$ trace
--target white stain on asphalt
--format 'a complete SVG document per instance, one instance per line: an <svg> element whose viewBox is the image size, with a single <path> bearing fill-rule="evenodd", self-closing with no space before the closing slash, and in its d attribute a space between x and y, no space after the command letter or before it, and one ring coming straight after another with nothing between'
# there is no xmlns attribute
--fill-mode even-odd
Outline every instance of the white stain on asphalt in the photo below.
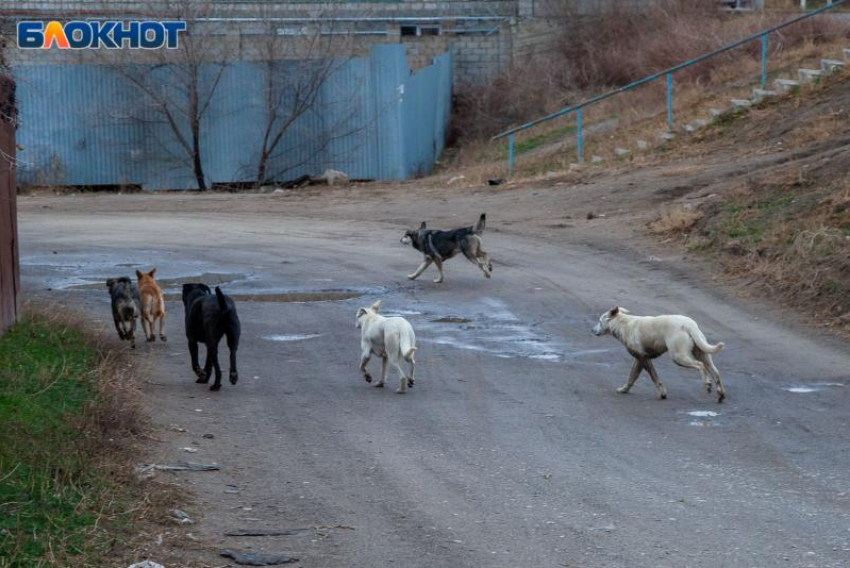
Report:
<svg viewBox="0 0 850 568"><path fill-rule="evenodd" d="M262 339L270 341L286 342L290 342L306 340L320 337L325 334L293 334L287 335L284 334L280 335L271 335L263 336Z"/></svg>

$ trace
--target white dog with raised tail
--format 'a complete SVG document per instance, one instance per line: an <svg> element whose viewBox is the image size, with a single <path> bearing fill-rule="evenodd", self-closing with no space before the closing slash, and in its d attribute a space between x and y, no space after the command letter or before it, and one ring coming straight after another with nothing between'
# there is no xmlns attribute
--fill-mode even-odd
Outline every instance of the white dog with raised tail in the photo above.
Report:
<svg viewBox="0 0 850 568"><path fill-rule="evenodd" d="M630 315L626 308L614 307L601 315L598 322L592 331L598 336L610 333L623 343L635 360L627 383L617 391L624 394L628 393L642 371L646 370L657 389L662 400L666 398L666 389L659 379L651 360L658 357L670 350L672 360L680 366L695 369L700 373L705 390L711 393L713 376L719 403L725 399L725 393L719 372L713 363L711 355L720 351L724 345L723 341L715 345L710 345L694 320L682 315L666 315L650 317Z"/></svg>
<svg viewBox="0 0 850 568"><path fill-rule="evenodd" d="M366 382L371 383L372 378L366 368L372 354L381 357L382 363L381 378L374 386L383 388L386 378L388 360L398 371L400 375L400 386L396 393L404 394L408 387L414 387L414 373L415 367L414 354L416 350L415 335L412 327L408 321L401 317L385 317L379 314L381 302L379 299L370 308L359 308L356 315L356 327L362 330L361 341L361 356L360 369ZM408 362L409 374L406 374L402 366L403 361Z"/></svg>

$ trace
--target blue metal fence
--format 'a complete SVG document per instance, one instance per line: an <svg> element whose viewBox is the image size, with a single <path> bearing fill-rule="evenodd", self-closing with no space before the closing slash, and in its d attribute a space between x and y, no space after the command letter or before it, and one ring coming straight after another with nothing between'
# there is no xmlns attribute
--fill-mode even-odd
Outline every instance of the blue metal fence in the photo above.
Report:
<svg viewBox="0 0 850 568"><path fill-rule="evenodd" d="M196 187L191 167L171 130L150 108L150 101L113 67L102 65L44 65L16 66L13 71L18 81L20 117L17 141L23 146L17 172L19 185L139 185L147 189L179 189ZM346 172L353 179L397 180L428 173L443 148L451 100L451 56L447 53L435 58L432 65L411 73L401 44L375 45L369 57L347 60L323 85L315 107L300 117L287 132L269 163L270 181L286 181L304 174L317 175L328 167ZM204 66L201 82L220 79L202 126L201 151L208 185L216 183L251 182L255 177L267 110L264 98L264 79L268 70L263 63L241 62L228 65L219 78L220 67ZM166 66L145 70L159 76L156 82L163 86L175 83L172 69ZM273 73L297 73L297 62L281 61L273 63ZM182 96L178 88L172 96Z"/></svg>
<svg viewBox="0 0 850 568"><path fill-rule="evenodd" d="M767 28L728 45L640 79L626 85L591 98L579 104L571 106L503 132L493 137L493 141L508 137L509 174L513 172L515 157L515 134L529 129L535 126L572 113L576 113L577 129L577 161L583 163L583 109L589 106L654 81L662 77L666 79L667 129L672 130L674 125L673 112L673 76L676 72L714 57L754 41L760 41L761 54L760 80L762 89L767 85L768 38L769 34L804 20L823 13L845 4L848 0L835 0L822 7L772 27Z"/></svg>

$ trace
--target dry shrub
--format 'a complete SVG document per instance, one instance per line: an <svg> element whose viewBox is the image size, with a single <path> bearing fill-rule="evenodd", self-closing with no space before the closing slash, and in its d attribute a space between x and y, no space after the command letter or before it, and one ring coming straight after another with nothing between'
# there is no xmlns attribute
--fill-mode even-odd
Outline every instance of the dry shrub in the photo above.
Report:
<svg viewBox="0 0 850 568"><path fill-rule="evenodd" d="M730 43L788 19L788 14L769 15L761 13L727 14L717 9L717 3L700 0L660 0L644 10L639 11L617 2L606 3L599 16L589 17L571 13L568 2L557 16L563 23L558 39L548 48L524 55L517 55L512 65L501 72L489 86L467 86L458 92L453 123L452 142L464 143L471 138L489 137L505 129L583 100L611 88L624 85ZM836 36L848 36L848 21L819 15L770 35L771 58L800 44L834 40ZM753 60L759 57L760 45L757 40L679 72L675 76L677 90L685 83L707 83L712 81L714 69L740 64L743 51ZM664 89L659 81L652 85L637 90ZM657 92L650 98L657 103Z"/></svg>
<svg viewBox="0 0 850 568"><path fill-rule="evenodd" d="M675 206L664 209L660 214L659 218L649 223L648 227L652 233L663 235L667 234L672 235L678 235L689 231L702 217L702 213L693 207L685 206Z"/></svg>

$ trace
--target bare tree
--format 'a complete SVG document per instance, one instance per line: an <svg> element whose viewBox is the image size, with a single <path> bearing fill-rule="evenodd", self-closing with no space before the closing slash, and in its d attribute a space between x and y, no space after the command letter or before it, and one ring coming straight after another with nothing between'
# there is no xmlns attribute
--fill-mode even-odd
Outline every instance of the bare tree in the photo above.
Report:
<svg viewBox="0 0 850 568"><path fill-rule="evenodd" d="M202 156L202 128L219 85L232 56L232 51L221 36L211 36L195 31L198 19L212 13L212 5L190 0L168 0L157 6L163 16L188 21L187 31L182 34L177 48L155 50L148 53L145 64L129 64L127 60L110 54L105 55L106 61L139 92L142 103L133 113L134 120L163 123L170 139L161 141L162 148L191 171L199 190L204 191L208 186Z"/></svg>
<svg viewBox="0 0 850 568"><path fill-rule="evenodd" d="M264 114L258 160L256 165L255 182L258 186L301 166L326 149L333 141L357 134L365 125L360 121L354 121L357 85L348 85L346 93L334 93L339 100L333 101L321 100L328 83L355 55L356 47L348 30L337 30L330 19L316 18L307 25L276 29L272 27L259 41L257 52L261 60ZM298 120L312 112L322 113L326 116L333 114L337 122L316 133L307 145L303 139L300 147L310 146L313 152L300 153L301 159L279 159L293 150L286 147L284 140ZM331 111L334 104L340 107L348 107L348 112ZM272 171L272 162L285 164ZM321 101L324 108L318 108Z"/></svg>

